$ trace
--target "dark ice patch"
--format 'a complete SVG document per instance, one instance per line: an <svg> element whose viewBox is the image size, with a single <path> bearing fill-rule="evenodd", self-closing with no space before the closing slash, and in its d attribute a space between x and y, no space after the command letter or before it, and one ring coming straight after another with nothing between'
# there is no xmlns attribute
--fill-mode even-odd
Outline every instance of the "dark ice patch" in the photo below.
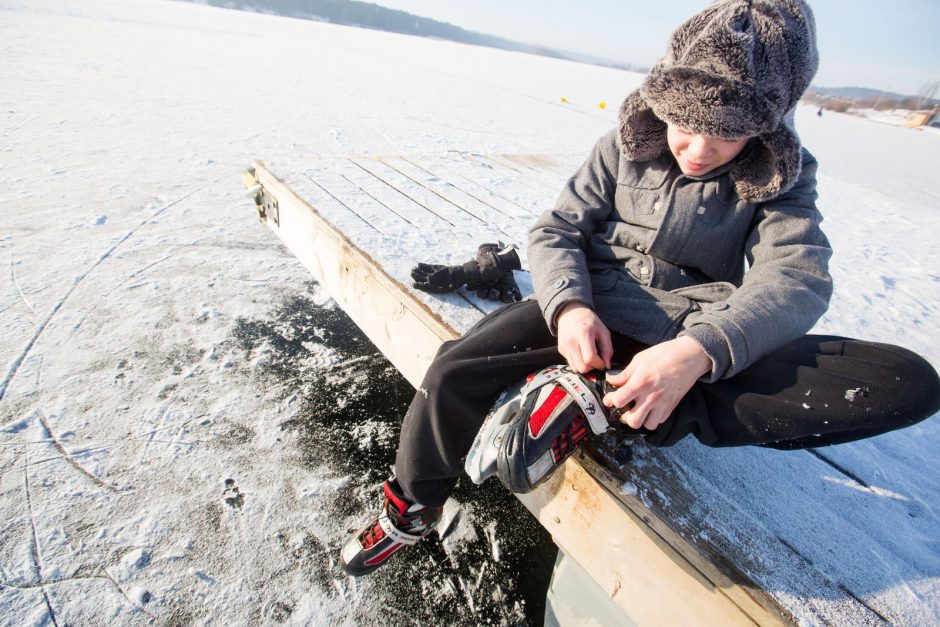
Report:
<svg viewBox="0 0 940 627"><path fill-rule="evenodd" d="M247 370L248 377L256 377L264 394L281 401L295 395L300 408L279 427L295 435L299 464L345 480L337 490L318 494L311 513L322 537L306 536L300 546L289 546L286 536L279 540L294 562L291 576L303 576L325 592L335 590L335 581L347 581L337 563L339 549L345 538L381 506L381 482L388 476L395 457L401 422L415 391L340 308L318 306L307 294L286 297L263 319L237 319L231 341L248 362L253 351L262 346L269 347L263 367ZM478 487L461 480L453 496L462 504L462 524L473 525L476 537L448 551L437 533L393 558L387 565L357 583L357 606L350 609L354 623L421 624L542 624L545 596L557 551L550 536L519 502L494 480ZM339 354L337 366L308 368L304 366L310 354L304 343L324 344ZM279 623L282 615L269 605L264 617ZM324 538L322 528L332 526L329 537ZM485 532L495 523L495 534Z"/></svg>

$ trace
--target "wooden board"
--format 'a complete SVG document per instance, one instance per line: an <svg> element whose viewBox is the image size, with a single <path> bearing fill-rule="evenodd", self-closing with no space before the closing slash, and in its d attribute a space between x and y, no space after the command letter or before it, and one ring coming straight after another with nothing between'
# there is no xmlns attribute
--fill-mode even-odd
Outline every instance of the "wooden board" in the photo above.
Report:
<svg viewBox="0 0 940 627"><path fill-rule="evenodd" d="M602 444L573 459L542 488L520 498L563 548L632 619L641 624L827 623L866 624L904 617L887 596L847 585L836 576L838 565L825 562L828 548L785 532L802 521L776 521L771 525L761 518L762 498L771 505L776 485L790 479L825 487L829 473L847 473L820 451L768 458L769 452L750 449L721 455L690 442L665 451L639 446L635 463L619 468ZM465 293L432 296L410 289L409 270L416 260L462 263L482 241L504 240L524 247L530 221L550 204L569 173L580 164L581 156L490 156L450 154L442 156L366 157L269 164L256 161L249 185L260 184L265 202L278 204L264 219L392 363L417 387L439 343L457 336L498 305ZM778 465L776 477L759 481L767 492L746 502L731 501L727 495L741 492L740 482L754 480L744 462ZM516 273L524 292L532 289L525 273ZM879 539L872 539L858 550L873 550Z"/></svg>

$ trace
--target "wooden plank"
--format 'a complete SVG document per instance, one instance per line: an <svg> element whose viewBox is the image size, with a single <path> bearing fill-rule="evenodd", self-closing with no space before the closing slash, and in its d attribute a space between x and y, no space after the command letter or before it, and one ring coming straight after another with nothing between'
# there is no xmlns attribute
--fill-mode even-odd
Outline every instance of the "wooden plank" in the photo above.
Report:
<svg viewBox="0 0 940 627"><path fill-rule="evenodd" d="M435 172L442 170L448 174L448 179L475 197L481 198L497 207L502 203L510 203L522 207L534 217L538 215L545 209L554 205L555 198L545 190L520 183L519 174L507 168L482 163L471 156L463 156L458 159L449 159L438 157L408 157L422 167ZM480 195L480 189L486 190ZM455 176L463 180L455 180ZM485 181L486 185L479 184Z"/></svg>
<svg viewBox="0 0 940 627"><path fill-rule="evenodd" d="M587 571L598 585L637 623L643 625L687 625L786 624L789 619L765 597L758 598L753 587L739 585L698 558L690 562L688 547L681 543L680 548L653 528L648 511L639 514L626 506L592 475L600 467L583 457L571 457L539 490L518 497L552 535L555 542Z"/></svg>
<svg viewBox="0 0 940 627"><path fill-rule="evenodd" d="M360 189L357 185L339 173L339 162L332 161L325 164L312 165L305 174L311 181L358 215L367 223L387 236L395 238L403 237L431 226L434 222L432 214L427 214L416 220L400 215Z"/></svg>
<svg viewBox="0 0 940 627"><path fill-rule="evenodd" d="M579 166L585 161L585 154L571 155L566 158L561 156L551 155L511 154L498 155L501 161L512 163L518 163L534 170L545 170L550 171L564 179L570 178Z"/></svg>
<svg viewBox="0 0 940 627"><path fill-rule="evenodd" d="M489 228L489 222L484 218L442 198L420 184L405 177L378 159L365 157L352 158L348 161L358 169L360 174L356 181L371 179L370 188L375 189L377 194L387 197L389 203L411 204L440 217L445 222L456 232L467 234L473 233L483 228ZM391 198L396 196L398 200Z"/></svg>
<svg viewBox="0 0 940 627"><path fill-rule="evenodd" d="M457 331L414 299L402 299L397 296L405 289L400 283L389 276L375 262L321 216L315 208L299 197L261 162L254 162L256 181L279 202L279 225L268 219L267 224L304 264L328 292L380 350L395 357L393 362L412 385L419 386L426 367L443 341L457 335ZM394 341L396 337L407 338L407 342Z"/></svg>
<svg viewBox="0 0 940 627"><path fill-rule="evenodd" d="M519 497L573 559L577 561L623 610L643 623L717 624L771 624L783 622L785 615L742 583L727 576L665 525L658 526L641 507L631 510L616 493L616 482L588 459L571 458L562 471L533 493ZM317 210L260 162L255 162L255 178L279 203L279 225L266 221L393 364L417 387L440 342L457 337L459 333L421 302L407 287L387 274L374 258L361 250L320 215ZM602 476L599 481L588 470Z"/></svg>
<svg viewBox="0 0 940 627"><path fill-rule="evenodd" d="M879 565L895 548L895 537L879 538L865 522L885 511L855 499L852 505L826 486L830 468L805 451L772 454L754 448L711 450L690 442L670 450L645 447L641 459L624 467L630 492L640 496L638 507L648 511L654 524L666 524L674 534L691 542L705 559L734 577L736 572L743 572L804 624L865 624L900 623L912 608L892 602L891 590L900 580L896 572L885 574L885 589L856 585L851 577L868 575L864 571L873 554L880 554ZM845 559L855 564L846 570Z"/></svg>
<svg viewBox="0 0 940 627"><path fill-rule="evenodd" d="M540 211L536 203L524 204L517 196L515 200L511 200L480 184L487 179L476 176L471 172L459 167L454 160L440 157L420 156L410 156L401 158L432 175L446 180L457 189L507 215L518 215L522 218L534 219Z"/></svg>
<svg viewBox="0 0 940 627"><path fill-rule="evenodd" d="M384 157L383 162L394 168L403 174L417 181L421 181L443 197L450 199L455 204L479 209L479 213L487 217L488 221L501 223L505 223L507 219L513 221L520 219L529 219L533 217L531 213L516 205L507 203L499 206L491 205L453 185L450 181L439 176L403 157Z"/></svg>
<svg viewBox="0 0 940 627"><path fill-rule="evenodd" d="M491 208L483 206L469 206L457 204L442 195L436 190L404 174L383 161L363 158L353 160L361 169L390 190L396 190L399 195L413 203L425 207L431 212L442 217L450 223L449 231L470 237L479 237L481 233L488 233L490 239L505 239L510 236L503 230L506 226L505 219Z"/></svg>
<svg viewBox="0 0 940 627"><path fill-rule="evenodd" d="M364 211L376 203L375 199L349 181L328 183L326 178L317 183L312 177L318 177L318 168L308 163L301 168L280 168L289 179L289 186L295 194L317 207L318 212L353 244L362 251L375 258L382 257L381 267L386 274L403 285L411 285L410 272L416 261L440 263L461 263L474 253L487 231L481 230L471 244L464 241L458 246L439 247L442 234L409 226L406 232L391 222L384 224L381 218L390 212L389 208L380 206L376 212ZM423 305L461 332L467 330L481 314L499 307L498 303L477 298L474 294L462 290L454 293L417 296ZM411 202L399 195L396 208L399 214L406 215L414 208L403 206ZM434 256L414 258L421 251L434 251ZM326 188L331 188L342 196L342 201ZM394 205L395 198L386 198L386 202Z"/></svg>
<svg viewBox="0 0 940 627"><path fill-rule="evenodd" d="M502 172L518 186L522 186L538 194L540 203L554 202L559 191L570 175L566 176L546 171L537 171L516 161L507 160L495 155L473 155L472 159L484 167L490 168L495 171Z"/></svg>
<svg viewBox="0 0 940 627"><path fill-rule="evenodd" d="M546 185L555 190L560 189L563 182L569 178L574 171L563 173L554 169L557 164L551 157L531 155L486 155L485 162L500 164L518 173L523 177L540 185Z"/></svg>

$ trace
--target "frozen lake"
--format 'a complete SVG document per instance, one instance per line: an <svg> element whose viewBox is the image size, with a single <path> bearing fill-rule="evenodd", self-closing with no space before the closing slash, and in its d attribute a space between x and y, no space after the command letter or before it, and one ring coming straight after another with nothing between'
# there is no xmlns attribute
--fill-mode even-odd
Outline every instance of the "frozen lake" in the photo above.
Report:
<svg viewBox="0 0 940 627"><path fill-rule="evenodd" d="M352 581L334 564L337 547L375 501L412 391L265 228L259 225L238 176L253 158L295 160L327 156L474 153L584 154L616 121L617 104L643 77L599 67L457 44L160 0L6 1L0 2L0 175L3 179L0 258L5 268L0 308L0 609L12 624L173 622L458 623L541 621L540 605L554 555L550 540L518 503L495 485L457 491L463 510L434 542L368 579ZM820 204L833 245L836 296L816 331L901 343L940 365L940 251L940 190L931 177L940 159L940 136L809 109L798 112L798 129L820 162ZM919 623L940 621L940 487L940 429L935 420L872 442L837 447L837 460L867 464L886 501L907 508L872 518L871 528L897 524L896 546L877 558L846 553L846 566L866 589L865 562L900 575L888 594L899 609L916 608ZM905 463L924 472L907 476Z"/></svg>

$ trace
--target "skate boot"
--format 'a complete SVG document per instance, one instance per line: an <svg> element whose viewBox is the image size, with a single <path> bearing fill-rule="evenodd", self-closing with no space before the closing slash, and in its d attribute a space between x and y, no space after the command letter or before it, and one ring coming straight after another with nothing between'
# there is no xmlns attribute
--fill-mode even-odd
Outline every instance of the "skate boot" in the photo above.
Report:
<svg viewBox="0 0 940 627"><path fill-rule="evenodd" d="M622 410L607 411L601 400L605 394L614 389L598 371L581 375L562 365L545 368L506 390L486 418L465 461L465 470L476 484L495 474L511 492L528 493L547 479L580 445L592 433L600 435L615 427L622 443L631 442L650 432L626 427L617 421Z"/></svg>
<svg viewBox="0 0 940 627"><path fill-rule="evenodd" d="M342 548L340 563L344 571L351 576L362 576L370 573L382 565L401 548L415 544L433 530L441 516L442 508L432 508L410 503L401 492L396 481L392 479L385 482L383 486L385 498L382 510L374 519L348 539Z"/></svg>
<svg viewBox="0 0 940 627"><path fill-rule="evenodd" d="M611 427L601 399L603 394L601 385L594 374L580 375L565 367L553 367L541 371L533 376L519 414L506 427L497 453L497 477L513 493L527 493L543 482L570 456L574 453L589 433L603 434Z"/></svg>

